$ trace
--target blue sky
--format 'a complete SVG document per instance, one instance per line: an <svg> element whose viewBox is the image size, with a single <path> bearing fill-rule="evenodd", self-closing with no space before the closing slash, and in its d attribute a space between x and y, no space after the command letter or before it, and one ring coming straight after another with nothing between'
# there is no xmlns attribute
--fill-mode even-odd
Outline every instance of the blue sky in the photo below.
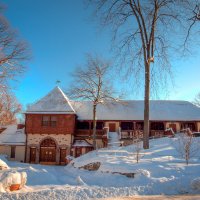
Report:
<svg viewBox="0 0 200 200"><path fill-rule="evenodd" d="M32 58L28 63L28 68L26 73L19 80L15 92L20 102L24 105L34 102L50 91L56 84L56 79L61 81L60 87L66 88L71 81L70 74L77 65L84 62L85 53L90 52L99 54L108 58L112 56L110 52L110 34L108 30L99 30L98 22L91 19L91 9L84 9L83 1L79 0L75 1L71 0L3 0L3 2L7 7L5 15L13 27L19 31L21 37L28 41L32 50ZM170 89L170 95L166 98L170 99L193 100L194 96L200 91L200 63L200 51L197 50L193 55L188 58L178 59L172 64L176 68L175 75L175 87ZM133 98L142 99L142 96L131 93L128 98Z"/></svg>

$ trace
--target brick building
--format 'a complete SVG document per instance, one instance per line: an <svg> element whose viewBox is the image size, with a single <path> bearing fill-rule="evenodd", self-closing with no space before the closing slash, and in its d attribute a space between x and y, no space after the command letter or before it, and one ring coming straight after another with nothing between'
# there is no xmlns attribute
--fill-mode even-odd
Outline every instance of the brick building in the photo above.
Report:
<svg viewBox="0 0 200 200"><path fill-rule="evenodd" d="M78 156L92 150L92 129L93 125L92 120L92 103L88 101L70 101L62 90L58 87L56 87L48 94L36 103L29 106L25 114L26 152L26 162L50 164L64 164L65 162L66 155ZM117 133L120 141L124 141L124 144L129 144L138 133L142 136L143 130L143 114L144 106L143 101L132 101L123 101L123 103L117 103L109 102L105 105L98 105L97 110L97 144L98 148L105 147L109 139L109 134ZM165 129L172 128L175 133L185 128L189 128L193 131L200 131L200 109L191 103L184 101L150 101L150 136L161 136L167 133Z"/></svg>

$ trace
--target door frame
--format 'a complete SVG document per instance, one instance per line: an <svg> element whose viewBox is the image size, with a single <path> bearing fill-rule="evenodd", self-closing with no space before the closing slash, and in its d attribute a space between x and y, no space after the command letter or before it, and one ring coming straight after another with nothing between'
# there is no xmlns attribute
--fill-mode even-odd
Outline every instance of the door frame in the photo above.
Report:
<svg viewBox="0 0 200 200"><path fill-rule="evenodd" d="M116 132L117 126L118 125L114 122L109 122L108 124L109 128L109 132ZM115 131L110 131L110 125L114 125L115 127Z"/></svg>
<svg viewBox="0 0 200 200"><path fill-rule="evenodd" d="M65 151L66 153L66 157L67 155L67 149L65 148L60 148L60 159L59 160L60 164L66 164L67 160L67 157L65 161L61 161L61 157L62 151Z"/></svg>
<svg viewBox="0 0 200 200"><path fill-rule="evenodd" d="M40 163L51 164L52 164L56 163L57 151L57 144L55 140L53 139L55 138L48 137L46 138L45 138L41 141L40 145L39 160ZM49 152L51 152L55 154L55 157L51 157L54 158L54 161L46 159L48 160L46 161L45 161L41 159L42 157L43 150L44 152L46 148L46 152L48 152L48 156L47 159L49 156Z"/></svg>

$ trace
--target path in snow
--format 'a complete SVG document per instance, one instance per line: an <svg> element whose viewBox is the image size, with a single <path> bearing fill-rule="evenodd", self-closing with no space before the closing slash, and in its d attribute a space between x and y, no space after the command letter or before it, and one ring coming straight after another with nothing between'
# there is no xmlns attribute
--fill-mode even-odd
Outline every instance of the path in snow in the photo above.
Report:
<svg viewBox="0 0 200 200"><path fill-rule="evenodd" d="M117 132L109 132L108 137L109 135L109 141L108 145L111 147L119 147L120 145L119 136Z"/></svg>

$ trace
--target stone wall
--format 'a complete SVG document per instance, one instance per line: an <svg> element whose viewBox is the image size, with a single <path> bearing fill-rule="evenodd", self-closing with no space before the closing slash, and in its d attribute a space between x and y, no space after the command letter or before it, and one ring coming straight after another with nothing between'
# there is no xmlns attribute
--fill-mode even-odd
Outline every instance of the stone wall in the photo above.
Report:
<svg viewBox="0 0 200 200"><path fill-rule="evenodd" d="M68 134L27 134L27 145L26 158L26 162L29 162L30 160L30 149L31 147L35 147L36 149L36 163L39 163L40 151L40 145L43 140L49 138L53 139L56 143L56 164L59 164L60 160L60 149L66 149L67 151L67 155L71 154L70 153L71 144L72 140L72 135Z"/></svg>

